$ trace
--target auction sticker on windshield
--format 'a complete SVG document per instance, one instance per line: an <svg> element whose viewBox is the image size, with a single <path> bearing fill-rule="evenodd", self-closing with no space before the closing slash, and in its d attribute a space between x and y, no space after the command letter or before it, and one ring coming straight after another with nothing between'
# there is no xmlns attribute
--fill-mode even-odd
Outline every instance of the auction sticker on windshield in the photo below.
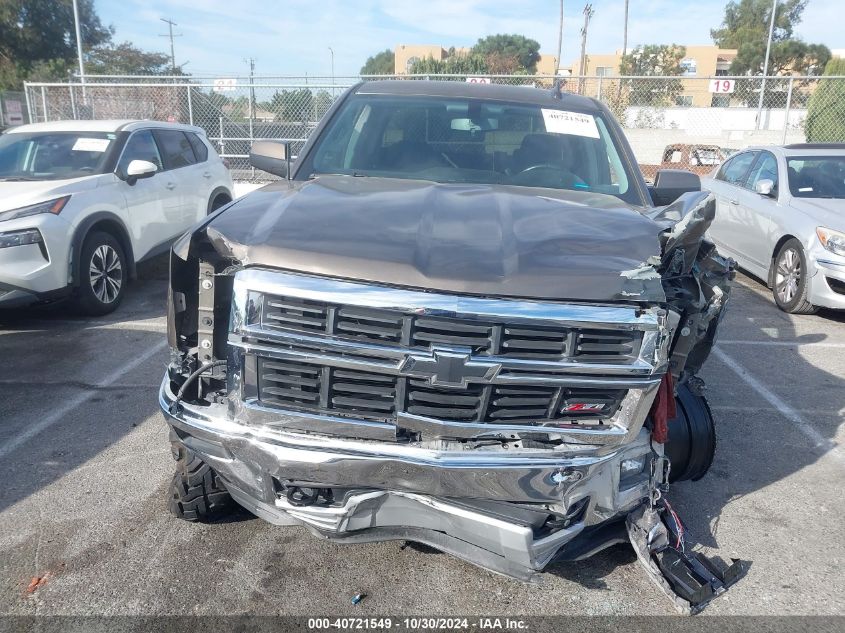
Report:
<svg viewBox="0 0 845 633"><path fill-rule="evenodd" d="M75 142L72 148L73 151L100 152L106 151L110 142L110 139L80 137Z"/></svg>
<svg viewBox="0 0 845 633"><path fill-rule="evenodd" d="M546 128L546 132L551 133L572 135L599 139L600 138L598 129L596 125L595 118L589 114L541 108Z"/></svg>

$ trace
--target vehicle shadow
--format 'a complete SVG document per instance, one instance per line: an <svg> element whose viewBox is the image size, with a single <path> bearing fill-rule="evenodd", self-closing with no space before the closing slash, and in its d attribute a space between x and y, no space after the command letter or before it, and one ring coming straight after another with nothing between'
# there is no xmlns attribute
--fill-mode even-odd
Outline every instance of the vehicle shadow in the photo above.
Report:
<svg viewBox="0 0 845 633"><path fill-rule="evenodd" d="M124 439L158 411L157 390L167 357L163 319L166 295L166 257L156 259L139 267L139 278L130 285L123 303L115 312L100 319L73 314L66 302L22 310L0 312L0 462L0 512L48 486Z"/></svg>

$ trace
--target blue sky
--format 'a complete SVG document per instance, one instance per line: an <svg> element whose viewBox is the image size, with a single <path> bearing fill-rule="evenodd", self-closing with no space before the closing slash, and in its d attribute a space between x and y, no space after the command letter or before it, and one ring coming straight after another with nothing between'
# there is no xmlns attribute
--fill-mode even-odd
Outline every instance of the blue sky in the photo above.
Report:
<svg viewBox="0 0 845 633"><path fill-rule="evenodd" d="M158 19L165 16L177 22L176 63L189 62L185 70L195 74L238 74L246 72L245 57L255 57L257 74L303 74L329 76L331 63L328 46L335 50L335 75L355 75L368 55L400 43L418 43L469 46L483 35L502 32L523 34L540 41L542 52L554 52L557 46L558 1L552 0L131 0L95 0L102 21L115 27L117 40L128 40L145 49L169 52L169 40L158 35L166 32L166 25ZM709 30L721 22L725 0L630 0L629 41L630 45L654 43L710 44ZM843 0L810 0L797 33L807 41L826 43L830 48L845 48L845 38L841 25ZM622 48L623 0L593 0L595 14L589 30L588 52L603 53ZM564 65L578 58L583 1L565 0Z"/></svg>

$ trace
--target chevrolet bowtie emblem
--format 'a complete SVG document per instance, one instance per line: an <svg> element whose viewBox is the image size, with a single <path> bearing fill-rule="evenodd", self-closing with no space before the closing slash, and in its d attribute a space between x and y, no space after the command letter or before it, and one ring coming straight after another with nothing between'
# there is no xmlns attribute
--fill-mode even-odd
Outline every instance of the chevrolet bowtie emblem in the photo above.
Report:
<svg viewBox="0 0 845 633"><path fill-rule="evenodd" d="M408 354L402 362L399 368L402 373L417 377L427 378L431 385L436 386L463 388L467 387L468 382L489 382L493 380L501 369L501 363L472 359L469 353L456 350L434 348L430 354Z"/></svg>

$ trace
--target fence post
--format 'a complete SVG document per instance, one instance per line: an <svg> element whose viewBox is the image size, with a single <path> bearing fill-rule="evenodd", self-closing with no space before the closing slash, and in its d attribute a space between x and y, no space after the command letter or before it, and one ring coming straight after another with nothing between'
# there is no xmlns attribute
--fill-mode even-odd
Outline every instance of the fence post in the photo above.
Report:
<svg viewBox="0 0 845 633"><path fill-rule="evenodd" d="M74 94L73 85L69 83L68 88L69 92L71 107L73 119L76 120L78 119L77 109L76 106Z"/></svg>
<svg viewBox="0 0 845 633"><path fill-rule="evenodd" d="M189 124L193 125L193 114L191 91L192 92L190 84L189 83L187 86L187 100L189 119Z"/></svg>
<svg viewBox="0 0 845 633"><path fill-rule="evenodd" d="M219 132L220 138L219 142L220 148L220 153L225 155L225 148L224 135L223 116L219 116Z"/></svg>
<svg viewBox="0 0 845 633"><path fill-rule="evenodd" d="M44 122L48 122L47 102L46 87L42 85L41 88L42 102L42 106L44 114Z"/></svg>
<svg viewBox="0 0 845 633"><path fill-rule="evenodd" d="M791 102L793 91L794 76L790 76L788 82L788 88L786 102L784 124L783 129L782 144L786 145L786 138L789 125L789 116L791 108Z"/></svg>
<svg viewBox="0 0 845 633"><path fill-rule="evenodd" d="M24 91L25 99L27 110L28 121L30 124L33 123L33 119L32 106L30 95L30 86L28 82L24 82Z"/></svg>
<svg viewBox="0 0 845 633"><path fill-rule="evenodd" d="M597 100L601 102L602 96L602 89L603 75L599 75L598 79L597 92Z"/></svg>

